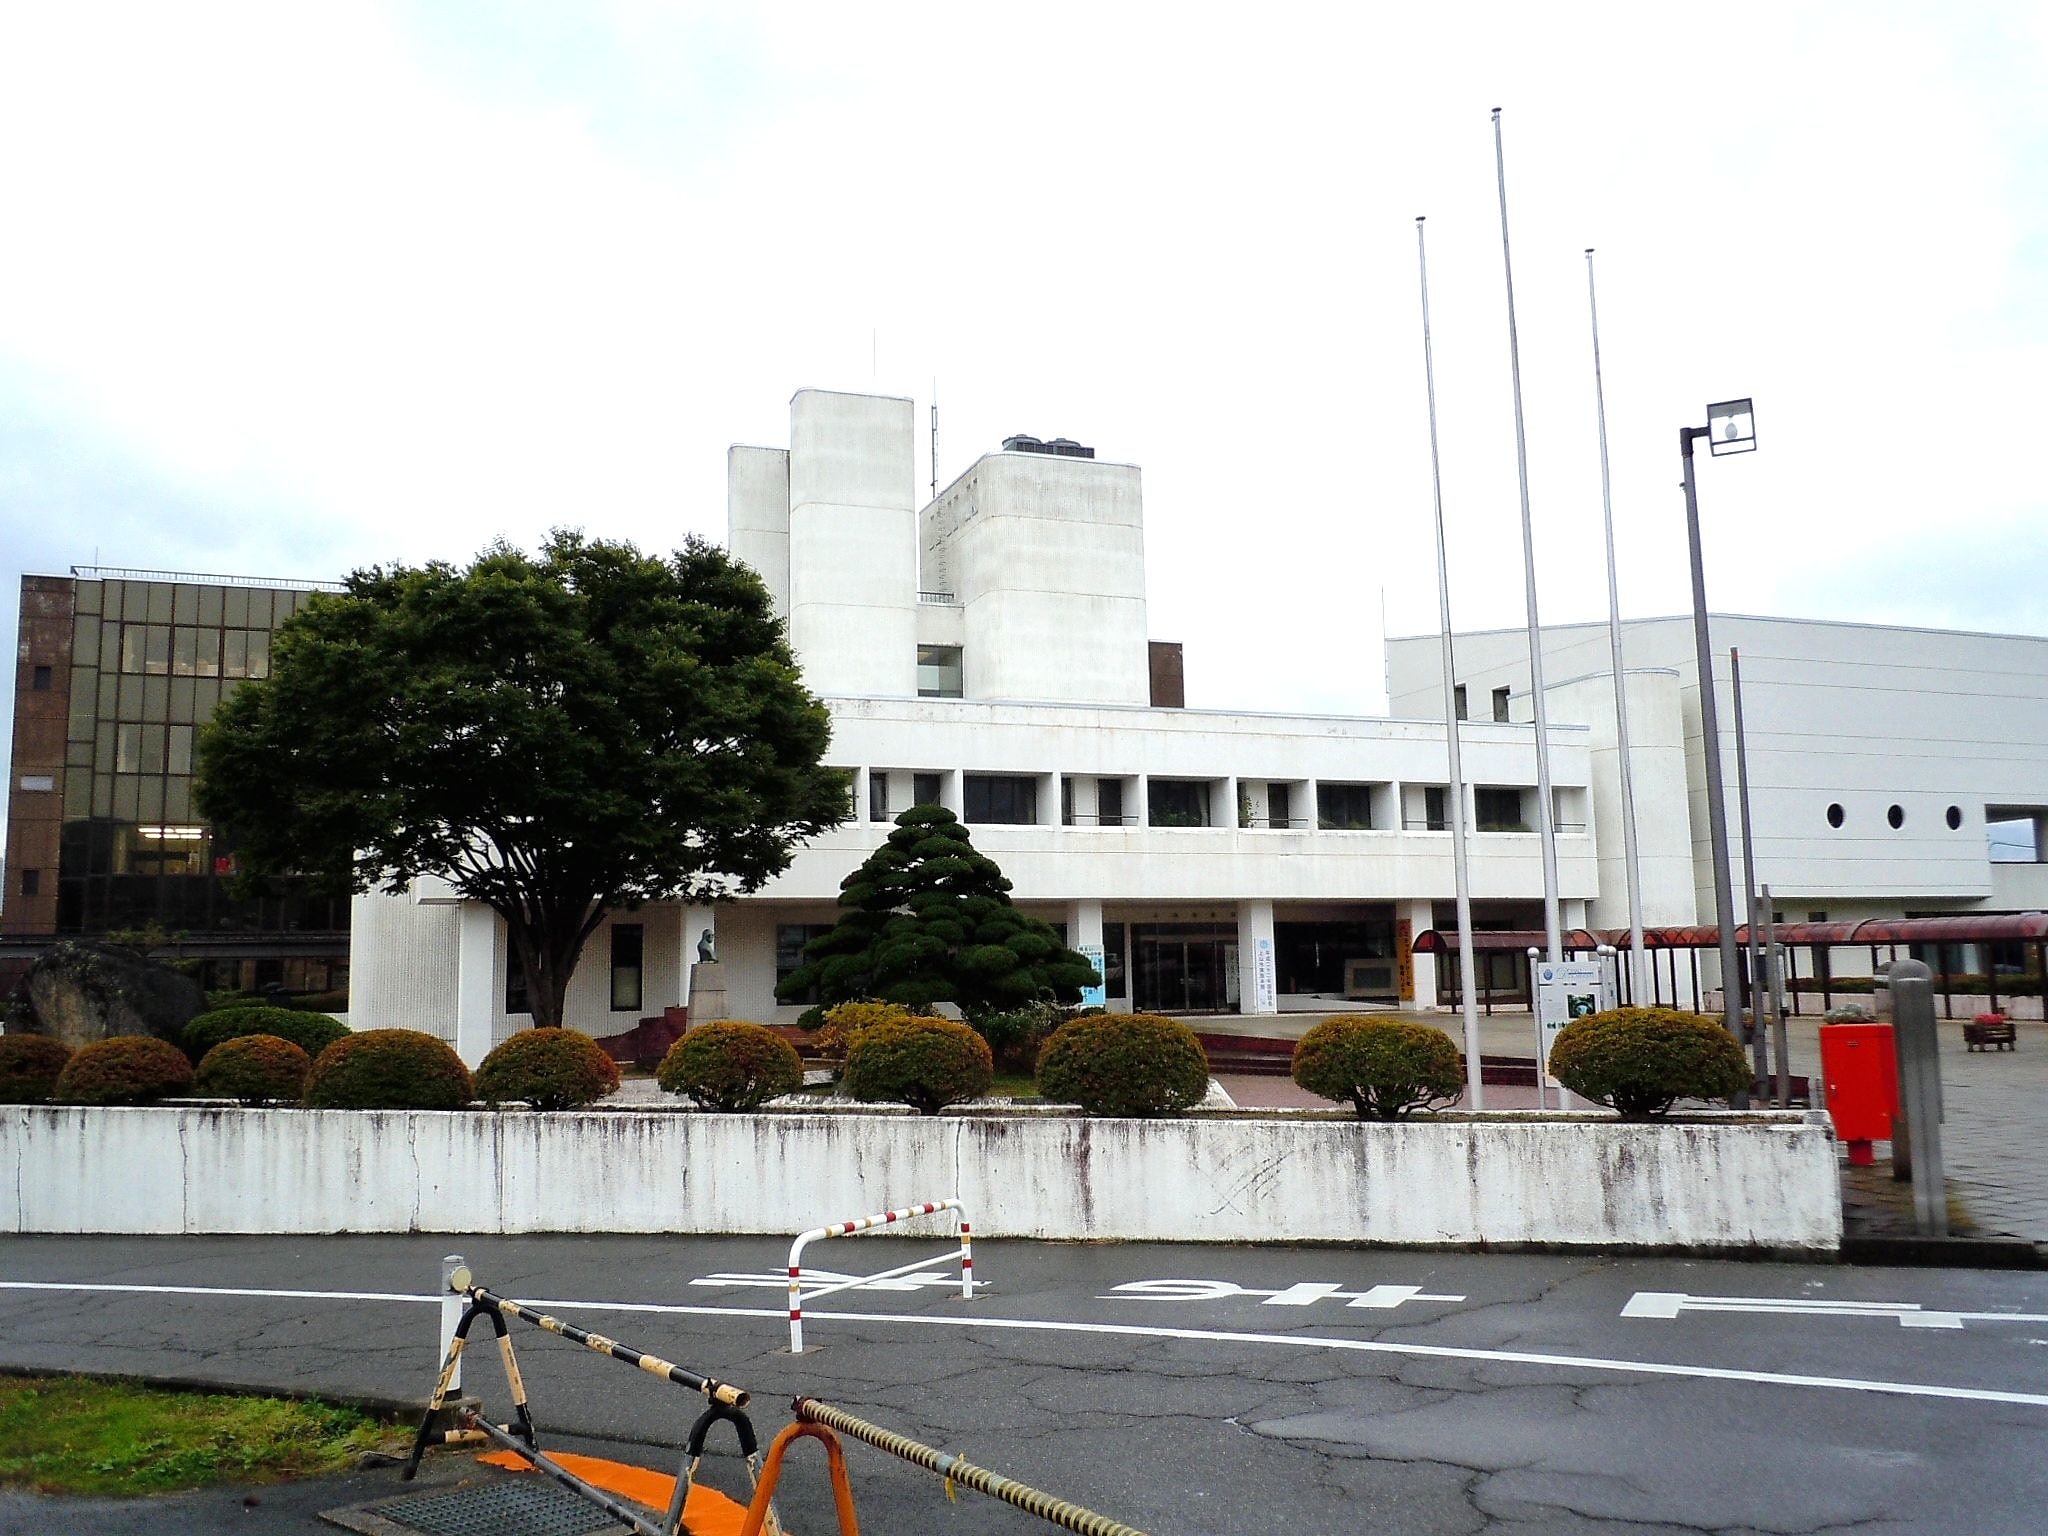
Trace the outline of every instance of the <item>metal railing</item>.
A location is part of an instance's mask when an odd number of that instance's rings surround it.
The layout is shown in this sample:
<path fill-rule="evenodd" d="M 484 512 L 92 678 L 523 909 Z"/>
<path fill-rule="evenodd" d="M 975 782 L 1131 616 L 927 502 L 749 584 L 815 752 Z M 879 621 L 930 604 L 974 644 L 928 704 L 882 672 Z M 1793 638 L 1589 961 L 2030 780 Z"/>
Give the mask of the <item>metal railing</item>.
<path fill-rule="evenodd" d="M 344 583 L 328 580 L 258 577 L 216 573 L 200 573 L 138 568 L 119 568 L 90 565 L 71 565 L 70 572 L 75 579 L 164 582 L 246 588 L 312 590 L 337 592 L 345 590 Z"/>
<path fill-rule="evenodd" d="M 917 595 L 918 601 L 921 605 L 946 606 L 958 606 L 957 596 L 950 592 L 920 590 Z"/>

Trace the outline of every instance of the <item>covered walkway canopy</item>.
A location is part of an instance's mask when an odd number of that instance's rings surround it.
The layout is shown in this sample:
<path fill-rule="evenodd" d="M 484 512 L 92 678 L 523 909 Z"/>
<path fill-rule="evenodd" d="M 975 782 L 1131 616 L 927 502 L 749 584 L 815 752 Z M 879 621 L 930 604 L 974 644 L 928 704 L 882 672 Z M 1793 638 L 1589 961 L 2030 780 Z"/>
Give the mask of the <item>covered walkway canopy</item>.
<path fill-rule="evenodd" d="M 1894 953 L 1900 945 L 1932 946 L 1940 960 L 1936 967 L 1945 999 L 1950 991 L 1947 951 L 1952 944 L 2003 943 L 2035 944 L 2044 976 L 2048 976 L 2048 913 L 1958 914 L 1936 917 L 1883 917 L 1853 921 L 1776 924 L 1771 936 L 1788 951 L 1788 984 L 1793 1012 L 1798 1012 L 1798 949 L 1823 952 L 1840 947 L 1870 947 L 1874 962 L 1880 946 Z M 1715 924 L 1645 928 L 1645 951 L 1672 951 L 1670 970 L 1672 1002 L 1678 1001 L 1677 951 L 1689 951 L 1694 1007 L 1701 1005 L 1697 952 L 1718 949 L 1721 932 Z M 1538 930 L 1474 932 L 1474 953 L 1542 951 L 1547 945 L 1546 935 Z M 1567 954 L 1590 953 L 1604 946 L 1623 952 L 1631 948 L 1630 930 L 1574 928 L 1560 935 Z M 1449 954 L 1458 951 L 1457 931 L 1429 929 L 1415 936 L 1412 947 L 1415 954 Z M 1814 968 L 1825 1008 L 1832 1005 L 1831 977 L 1823 965 Z M 1997 974 L 1987 969 L 1985 984 L 1989 1008 L 1997 1010 Z M 1735 929 L 1735 941 L 1746 956 L 1752 940 L 1748 924 Z M 1652 964 L 1652 978 L 1660 1001 L 1663 987 Z"/>

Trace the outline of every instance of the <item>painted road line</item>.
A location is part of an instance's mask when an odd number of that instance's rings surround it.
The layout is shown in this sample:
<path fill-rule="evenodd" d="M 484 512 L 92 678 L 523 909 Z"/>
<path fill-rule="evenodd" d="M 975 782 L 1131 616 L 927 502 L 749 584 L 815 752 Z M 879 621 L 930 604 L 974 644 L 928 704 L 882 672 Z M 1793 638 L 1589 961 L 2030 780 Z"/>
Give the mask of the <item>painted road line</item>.
<path fill-rule="evenodd" d="M 1959 1330 L 1969 1322 L 2048 1323 L 2048 1314 L 1973 1312 L 1925 1309 L 1918 1303 L 1746 1297 L 1696 1297 L 1683 1293 L 1637 1292 L 1620 1312 L 1623 1317 L 1671 1320 L 1686 1312 L 1709 1313 L 1895 1319 L 1900 1326 L 1909 1328 Z"/>
<path fill-rule="evenodd" d="M 959 1291 L 963 1282 L 959 1275 L 927 1270 L 889 1277 L 864 1277 L 805 1266 L 800 1273 L 804 1285 L 823 1284 L 835 1289 L 910 1292 L 931 1288 Z M 694 1278 L 687 1283 L 694 1287 L 744 1287 L 786 1289 L 790 1281 L 786 1271 L 771 1272 L 725 1272 Z M 986 1290 L 992 1282 L 977 1280 L 971 1282 L 976 1290 Z"/>
<path fill-rule="evenodd" d="M 1276 1289 L 1246 1287 L 1222 1280 L 1161 1279 L 1130 1282 L 1113 1287 L 1110 1294 L 1096 1296 L 1096 1300 L 1180 1301 L 1223 1300 L 1239 1296 L 1262 1297 L 1261 1305 L 1304 1307 L 1326 1299 L 1343 1301 L 1350 1308 L 1389 1310 L 1408 1302 L 1457 1303 L 1468 1299 L 1463 1295 L 1424 1293 L 1419 1286 L 1379 1284 L 1362 1291 L 1344 1291 L 1337 1282 L 1302 1282 Z"/>
<path fill-rule="evenodd" d="M 1130 1324 L 1006 1318 L 937 1311 L 930 1314 L 847 1313 L 821 1312 L 811 1315 L 825 1320 L 924 1327 L 958 1327 L 1216 1343 L 1241 1343 L 1338 1352 L 1528 1365 L 1626 1375 L 1670 1377 L 2048 1408 L 2048 1394 L 1846 1377 L 1804 1375 L 1692 1364 L 1388 1341 Z M 0 1282 L 0 1286 L 17 1291 L 150 1293 L 438 1303 L 439 1297 L 383 1293 L 326 1292 L 41 1282 Z M 527 1306 L 555 1310 L 766 1320 L 786 1324 L 787 1310 L 588 1300 L 528 1298 Z"/>

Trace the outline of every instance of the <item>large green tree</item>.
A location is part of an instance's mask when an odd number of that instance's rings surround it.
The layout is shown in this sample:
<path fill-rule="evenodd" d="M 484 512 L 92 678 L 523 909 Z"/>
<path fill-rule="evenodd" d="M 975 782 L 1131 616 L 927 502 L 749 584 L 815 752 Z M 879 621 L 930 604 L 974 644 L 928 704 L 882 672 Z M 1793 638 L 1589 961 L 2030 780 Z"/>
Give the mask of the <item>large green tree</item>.
<path fill-rule="evenodd" d="M 1013 888 L 994 861 L 974 848 L 967 828 L 945 808 L 919 805 L 902 813 L 883 844 L 842 882 L 837 923 L 807 946 L 803 964 L 777 987 L 782 1001 L 805 1001 L 815 989 L 825 1004 L 872 998 L 922 1009 L 941 1002 L 954 1003 L 970 1020 L 1044 998 L 1070 1005 L 1101 979 L 1085 957 L 1063 945 L 1051 926 L 1016 909 L 1008 893 Z"/>
<path fill-rule="evenodd" d="M 750 891 L 787 866 L 792 844 L 846 818 L 847 776 L 820 763 L 831 733 L 826 710 L 804 687 L 762 582 L 719 548 L 694 538 L 670 559 L 558 530 L 533 557 L 498 543 L 461 570 L 443 563 L 355 572 L 341 594 L 316 596 L 276 635 L 269 678 L 240 686 L 201 735 L 200 802 L 252 873 L 311 872 L 349 890 L 398 890 L 421 876 L 439 876 L 504 919 L 538 1025 L 560 1024 L 565 991 L 586 941 L 609 912 L 657 900 L 710 901 Z"/>

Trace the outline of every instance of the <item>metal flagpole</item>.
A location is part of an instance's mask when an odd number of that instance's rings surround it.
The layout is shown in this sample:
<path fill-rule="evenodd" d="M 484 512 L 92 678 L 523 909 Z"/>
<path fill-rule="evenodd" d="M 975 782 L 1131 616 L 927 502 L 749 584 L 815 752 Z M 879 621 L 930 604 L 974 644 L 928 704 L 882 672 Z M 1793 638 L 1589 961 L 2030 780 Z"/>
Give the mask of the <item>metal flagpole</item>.
<path fill-rule="evenodd" d="M 1593 249 L 1585 251 L 1587 263 L 1606 553 L 1611 661 L 1615 697 L 1618 763 L 1631 951 L 1632 999 L 1639 1005 L 1649 989 L 1645 981 L 1646 954 L 1643 927 L 1640 871 L 1617 578 L 1608 447 L 1594 277 Z"/>
<path fill-rule="evenodd" d="M 1760 945 L 1761 933 L 1753 843 L 1739 651 L 1731 647 L 1731 678 L 1737 758 L 1738 798 L 1748 920 L 1747 958 L 1750 1006 L 1750 1031 L 1755 1077 L 1760 1086 L 1768 1082 L 1767 1048 Z"/>
<path fill-rule="evenodd" d="M 1499 107 L 1491 112 L 1494 130 L 1506 284 L 1510 352 L 1525 575 L 1525 603 L 1530 657 L 1538 791 L 1538 829 L 1541 841 L 1547 957 L 1552 964 L 1562 963 L 1558 859 L 1556 849 L 1548 732 L 1527 467 L 1526 445 L 1513 288 L 1504 164 Z"/>
<path fill-rule="evenodd" d="M 1473 1109 L 1483 1108 L 1481 1048 L 1476 996 L 1476 961 L 1473 944 L 1464 786 L 1461 759 L 1461 725 L 1456 712 L 1451 608 L 1436 415 L 1423 217 L 1416 218 L 1439 589 L 1442 674 L 1453 846 L 1461 1005 L 1463 1021 L 1468 1099 Z"/>

